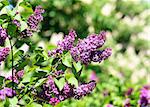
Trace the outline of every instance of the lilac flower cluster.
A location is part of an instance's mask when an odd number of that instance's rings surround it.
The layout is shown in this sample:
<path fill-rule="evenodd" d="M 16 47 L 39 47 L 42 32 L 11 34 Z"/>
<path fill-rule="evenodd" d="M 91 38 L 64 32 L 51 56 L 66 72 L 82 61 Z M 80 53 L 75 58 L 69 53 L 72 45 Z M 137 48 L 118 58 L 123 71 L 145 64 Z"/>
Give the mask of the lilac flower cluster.
<path fill-rule="evenodd" d="M 34 13 L 28 18 L 27 23 L 29 28 L 28 28 L 21 32 L 22 37 L 25 37 L 23 38 L 28 37 L 30 37 L 34 34 L 32 33 L 36 31 L 39 29 L 37 29 L 39 24 L 43 19 L 42 13 L 44 13 L 45 12 L 43 8 L 41 6 L 37 6 L 35 9 Z M 18 25 L 20 24 L 15 21 L 15 24 Z"/>
<path fill-rule="evenodd" d="M 16 96 L 16 94 L 15 90 L 13 90 L 10 88 L 5 87 L 4 89 L 0 90 L 0 100 L 4 100 L 6 97 L 10 97 L 10 98 L 14 96 L 15 94 Z"/>
<path fill-rule="evenodd" d="M 64 50 L 71 50 L 69 49 L 73 48 L 74 43 L 76 35 L 76 32 L 74 30 L 70 30 L 69 34 L 65 36 L 65 38 L 61 41 L 59 41 L 57 45 L 59 47 L 57 49 L 50 51 L 48 51 L 48 56 L 50 57 L 51 56 L 55 56 L 59 54 L 62 54 Z"/>
<path fill-rule="evenodd" d="M 21 79 L 22 78 L 24 74 L 24 70 L 21 70 L 17 72 L 15 69 L 14 71 L 13 74 L 14 72 L 13 76 L 10 76 L 5 79 L 7 79 L 12 81 L 18 84 L 19 84 L 19 79 Z"/>
<path fill-rule="evenodd" d="M 74 40 L 75 42 L 76 32 L 74 30 L 70 30 L 69 34 L 65 36 L 65 38 L 61 41 L 58 42 L 58 48 L 62 49 L 63 50 L 71 50 L 69 49 L 73 48 Z"/>
<path fill-rule="evenodd" d="M 60 102 L 73 97 L 73 98 L 78 99 L 82 98 L 82 97 L 87 95 L 91 93 L 95 87 L 96 86 L 96 82 L 94 81 L 92 81 L 88 83 L 83 84 L 76 88 L 73 85 L 69 84 L 66 82 L 62 90 L 59 90 L 54 81 L 52 76 L 48 76 L 48 80 L 47 81 L 43 86 L 43 90 L 39 95 L 39 97 L 41 97 L 46 100 L 49 101 L 50 104 L 55 105 L 59 103 Z"/>
<path fill-rule="evenodd" d="M 18 27 L 22 26 L 21 25 L 19 21 L 15 19 L 11 22 L 14 24 Z"/>
<path fill-rule="evenodd" d="M 46 95 L 50 96 L 51 93 L 55 93 L 53 94 L 58 95 L 59 93 L 57 88 L 55 84 L 52 76 L 48 76 L 48 81 L 47 81 L 45 86 L 43 87 L 46 89 L 45 93 L 46 91 Z"/>
<path fill-rule="evenodd" d="M 79 99 L 83 97 L 83 96 L 87 96 L 86 95 L 91 93 L 95 87 L 96 86 L 96 82 L 94 81 L 93 81 L 89 82 L 90 83 L 80 85 L 78 88 L 74 89 L 74 94 L 75 94 L 74 98 L 77 99 Z"/>
<path fill-rule="evenodd" d="M 71 54 L 75 61 L 79 61 L 79 59 L 82 63 L 86 64 L 88 64 L 92 61 L 97 62 L 101 62 L 103 60 L 107 59 L 111 54 L 111 50 L 112 49 L 108 48 L 102 51 L 96 50 L 101 47 L 102 47 L 105 42 L 106 38 L 106 34 L 103 30 L 102 32 L 99 33 L 101 34 L 96 35 L 98 34 L 94 34 L 90 35 L 86 38 L 82 40 L 79 40 L 79 41 L 75 47 L 71 49 Z"/>
<path fill-rule="evenodd" d="M 4 43 L 8 35 L 7 34 L 6 29 L 3 29 L 0 25 L 0 46 L 4 45 Z"/>
<path fill-rule="evenodd" d="M 77 44 L 74 47 L 74 43 L 76 35 L 75 31 L 71 30 L 68 35 L 69 36 L 65 36 L 65 37 L 62 41 L 58 42 L 58 48 L 54 50 L 48 52 L 48 55 L 51 56 L 56 56 L 58 54 L 62 54 L 64 50 L 70 51 L 70 52 L 72 56 L 75 61 L 80 61 L 84 64 L 89 64 L 91 61 L 96 62 L 101 62 L 103 60 L 107 59 L 111 54 L 111 49 L 109 48 L 105 48 L 107 49 L 100 51 L 101 50 L 97 50 L 104 45 L 106 38 L 106 32 L 102 31 L 102 32 L 99 33 L 101 34 L 94 34 L 90 35 L 86 38 L 82 40 L 79 40 Z"/>
<path fill-rule="evenodd" d="M 150 86 L 144 86 L 141 90 L 139 103 L 140 105 L 140 107 L 145 107 L 150 106 Z"/>
<path fill-rule="evenodd" d="M 1 48 L 0 51 L 0 65 L 1 63 L 1 62 L 5 60 L 9 53 L 10 49 L 7 47 L 3 48 Z"/>
<path fill-rule="evenodd" d="M 35 9 L 34 14 L 31 15 L 28 19 L 27 23 L 30 29 L 30 30 L 35 31 L 37 30 L 38 25 L 43 19 L 42 13 L 44 13 L 44 9 L 40 6 L 37 6 Z"/>

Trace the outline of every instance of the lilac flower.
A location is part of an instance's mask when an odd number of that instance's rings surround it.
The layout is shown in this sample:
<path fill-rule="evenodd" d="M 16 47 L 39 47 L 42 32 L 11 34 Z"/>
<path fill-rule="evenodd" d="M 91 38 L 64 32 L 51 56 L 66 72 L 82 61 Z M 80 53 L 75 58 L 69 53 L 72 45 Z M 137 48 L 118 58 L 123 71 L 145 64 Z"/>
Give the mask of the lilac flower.
<path fill-rule="evenodd" d="M 24 74 L 24 70 L 19 70 L 21 71 L 18 71 L 16 75 L 17 75 L 18 78 L 22 78 Z"/>
<path fill-rule="evenodd" d="M 63 91 L 62 89 L 63 96 L 66 98 L 64 99 L 70 98 L 74 96 L 74 86 L 73 86 L 70 84 L 66 83 L 64 86 Z"/>
<path fill-rule="evenodd" d="M 6 29 L 3 29 L 0 25 L 0 46 L 4 45 L 4 43 L 8 35 L 7 34 Z"/>
<path fill-rule="evenodd" d="M 33 34 L 31 30 L 30 29 L 26 29 L 21 32 L 21 36 L 24 38 L 27 37 L 31 37 Z"/>
<path fill-rule="evenodd" d="M 110 56 L 112 52 L 110 51 L 113 51 L 109 48 L 104 49 L 106 50 L 100 51 L 100 50 L 92 52 L 91 59 L 93 62 L 101 62 L 101 61 L 106 59 Z"/>
<path fill-rule="evenodd" d="M 126 96 L 130 96 L 132 94 L 133 90 L 133 88 L 129 88 L 125 93 Z"/>
<path fill-rule="evenodd" d="M 9 53 L 10 49 L 7 47 L 3 48 L 1 48 L 0 51 L 0 63 L 5 60 Z"/>
<path fill-rule="evenodd" d="M 18 27 L 22 26 L 21 25 L 19 21 L 15 19 L 11 22 L 14 24 Z"/>
<path fill-rule="evenodd" d="M 12 97 L 16 94 L 15 90 L 12 90 L 12 88 L 9 88 L 5 87 L 4 90 L 7 97 Z"/>
<path fill-rule="evenodd" d="M 6 97 L 4 90 L 0 90 L 0 100 L 4 100 Z"/>
<path fill-rule="evenodd" d="M 97 82 L 99 80 L 95 72 L 93 71 L 92 71 L 89 78 L 91 80 L 93 80 Z"/>
<path fill-rule="evenodd" d="M 54 106 L 58 104 L 60 101 L 59 99 L 55 97 L 56 98 L 50 98 L 50 99 L 49 103 Z"/>
<path fill-rule="evenodd" d="M 124 103 L 124 107 L 131 107 L 130 100 L 131 99 L 127 98 Z"/>
<path fill-rule="evenodd" d="M 0 90 L 0 100 L 4 100 L 6 97 L 10 97 L 10 98 L 14 96 L 15 94 L 16 96 L 16 94 L 15 90 L 13 90 L 10 88 L 5 87 L 4 89 Z"/>
<path fill-rule="evenodd" d="M 67 82 L 64 86 L 63 91 L 63 93 L 67 95 L 70 91 L 71 89 L 68 83 Z"/>
<path fill-rule="evenodd" d="M 49 57 L 58 55 L 63 53 L 63 50 L 59 48 L 56 49 L 51 51 L 48 51 L 48 55 Z"/>
<path fill-rule="evenodd" d="M 58 77 L 59 76 L 63 75 L 64 73 L 64 71 L 60 70 L 55 72 L 54 71 L 54 76 Z"/>
<path fill-rule="evenodd" d="M 48 81 L 46 83 L 46 88 L 47 86 L 51 94 L 52 93 L 53 93 L 57 95 L 58 93 L 59 95 L 59 92 L 56 86 L 52 77 L 53 76 L 48 76 Z"/>
<path fill-rule="evenodd" d="M 150 86 L 146 86 L 141 89 L 141 90 L 139 103 L 140 105 L 140 107 L 144 107 L 150 105 Z"/>
<path fill-rule="evenodd" d="M 41 7 L 43 6 L 37 6 L 35 9 L 34 13 L 37 14 L 41 14 L 45 12 L 45 10 Z"/>
<path fill-rule="evenodd" d="M 106 107 L 115 107 L 111 104 L 107 104 Z"/>
<path fill-rule="evenodd" d="M 86 38 L 82 40 L 79 40 L 79 41 L 75 47 L 71 48 L 71 54 L 75 61 L 79 61 L 79 59 L 82 63 L 87 64 L 91 62 L 92 61 L 97 62 L 101 62 L 101 61 L 106 59 L 107 58 L 111 55 L 111 49 L 109 48 L 102 51 L 98 51 L 97 49 L 101 47 L 102 47 L 105 42 L 106 38 L 106 34 L 103 30 L 101 33 L 97 35 L 98 34 L 94 34 L 90 35 Z"/>
<path fill-rule="evenodd" d="M 80 85 L 78 88 L 74 89 L 74 97 L 75 99 L 79 99 L 83 97 L 83 96 L 87 96 L 86 95 L 91 93 L 94 89 L 96 85 L 96 82 L 95 81 L 91 81 L 91 82 L 84 84 Z"/>
<path fill-rule="evenodd" d="M 19 84 L 19 81 L 17 77 L 16 76 L 16 75 L 12 76 L 9 76 L 7 79 L 12 81 L 17 84 Z"/>
<path fill-rule="evenodd" d="M 43 19 L 42 13 L 44 13 L 44 9 L 40 6 L 37 6 L 35 9 L 34 13 L 29 17 L 27 23 L 30 29 L 30 30 L 35 31 L 37 30 L 38 25 Z"/>
<path fill-rule="evenodd" d="M 17 84 L 19 84 L 19 79 L 23 77 L 24 73 L 24 70 L 21 70 L 17 72 L 14 68 L 13 73 L 14 73 L 12 77 L 12 75 L 6 78 L 7 79 L 12 81 L 16 83 Z"/>
<path fill-rule="evenodd" d="M 65 36 L 65 38 L 61 41 L 58 42 L 58 48 L 61 48 L 63 50 L 71 50 L 69 49 L 73 48 L 74 41 L 75 41 L 76 34 L 74 30 L 70 30 L 69 34 Z"/>

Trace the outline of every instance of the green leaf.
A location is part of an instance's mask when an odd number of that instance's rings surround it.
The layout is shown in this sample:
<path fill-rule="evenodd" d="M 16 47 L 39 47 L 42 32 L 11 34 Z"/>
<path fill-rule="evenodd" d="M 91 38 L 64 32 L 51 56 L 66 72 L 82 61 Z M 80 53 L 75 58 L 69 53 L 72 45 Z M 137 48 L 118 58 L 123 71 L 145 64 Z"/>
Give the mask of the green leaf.
<path fill-rule="evenodd" d="M 8 24 L 7 31 L 9 36 L 10 35 L 12 37 L 16 37 L 17 36 L 16 33 L 17 28 L 16 25 L 12 24 Z"/>
<path fill-rule="evenodd" d="M 65 84 L 65 80 L 66 79 L 62 78 L 58 80 L 55 78 L 54 80 L 56 84 L 60 91 L 62 90 Z"/>
<path fill-rule="evenodd" d="M 6 78 L 2 76 L 0 76 L 0 84 L 3 84 L 3 80 Z M 1 86 L 0 85 L 0 87 L 1 87 Z"/>
<path fill-rule="evenodd" d="M 9 1 L 7 0 L 0 0 L 2 4 L 6 5 L 5 6 L 9 5 Z"/>
<path fill-rule="evenodd" d="M 20 14 L 18 14 L 13 18 L 19 21 L 22 21 Z"/>
<path fill-rule="evenodd" d="M 4 21 L 1 19 L 0 20 L 0 24 L 1 26 Z"/>
<path fill-rule="evenodd" d="M 30 82 L 31 78 L 33 74 L 33 72 L 29 72 L 23 76 L 22 84 L 23 83 Z"/>
<path fill-rule="evenodd" d="M 25 28 L 26 30 L 28 26 L 26 22 L 25 21 L 21 21 L 20 23 L 21 25 L 20 29 L 21 27 L 21 31 L 25 30 Z"/>
<path fill-rule="evenodd" d="M 23 56 L 24 52 L 23 50 L 18 50 L 14 55 L 14 59 L 19 57 L 22 56 Z"/>
<path fill-rule="evenodd" d="M 15 107 L 17 105 L 18 101 L 17 97 L 14 97 L 9 99 L 10 105 L 9 107 Z"/>
<path fill-rule="evenodd" d="M 68 67 L 72 67 L 72 58 L 70 54 L 70 52 L 69 52 L 67 53 L 66 53 L 62 59 L 62 63 Z"/>
<path fill-rule="evenodd" d="M 48 104 L 44 104 L 43 107 L 54 107 L 52 105 Z"/>
<path fill-rule="evenodd" d="M 23 7 L 23 11 L 21 11 L 21 15 L 24 16 L 22 17 L 27 19 L 33 12 L 31 4 L 25 1 L 22 2 L 18 5 L 22 7 Z"/>
<path fill-rule="evenodd" d="M 75 85 L 75 87 L 78 87 L 78 80 L 74 77 L 72 77 L 68 79 L 68 83 L 69 83 L 73 85 Z"/>
<path fill-rule="evenodd" d="M 0 12 L 0 15 L 4 14 L 8 14 L 8 10 L 9 11 L 7 7 L 8 6 L 6 6 L 2 8 Z"/>
<path fill-rule="evenodd" d="M 77 72 L 79 72 L 82 68 L 81 62 L 76 62 L 78 63 L 74 62 L 73 63 L 73 64 Z"/>
<path fill-rule="evenodd" d="M 35 88 L 40 86 L 44 83 L 47 78 L 41 78 L 43 79 L 39 79 L 37 83 L 36 81 L 36 84 L 34 86 Z"/>
<path fill-rule="evenodd" d="M 38 72 L 34 72 L 33 76 L 36 77 L 42 77 L 46 75 L 48 73 L 44 71 L 36 71 Z"/>
<path fill-rule="evenodd" d="M 25 107 L 41 107 L 43 106 L 37 103 L 34 102 L 30 104 Z"/>
<path fill-rule="evenodd" d="M 8 98 L 6 98 L 5 102 L 4 107 L 9 107 L 10 103 Z"/>

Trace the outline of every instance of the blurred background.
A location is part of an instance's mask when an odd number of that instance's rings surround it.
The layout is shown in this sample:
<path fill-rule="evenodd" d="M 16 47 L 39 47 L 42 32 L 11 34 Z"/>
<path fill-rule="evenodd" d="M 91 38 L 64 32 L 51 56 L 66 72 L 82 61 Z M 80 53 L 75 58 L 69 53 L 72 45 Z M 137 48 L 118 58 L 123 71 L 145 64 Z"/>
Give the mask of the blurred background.
<path fill-rule="evenodd" d="M 133 93 L 131 96 L 131 103 L 136 106 L 138 100 L 139 94 L 138 90 L 143 86 L 150 83 L 150 0 L 29 0 L 34 8 L 38 5 L 41 5 L 46 11 L 44 14 L 44 20 L 40 26 L 40 32 L 32 37 L 32 39 L 36 45 L 41 46 L 47 50 L 52 49 L 56 46 L 57 41 L 62 39 L 66 35 L 70 29 L 74 29 L 76 32 L 79 38 L 85 38 L 89 34 L 98 33 L 102 30 L 107 31 L 107 39 L 106 43 L 104 47 L 111 47 L 113 51 L 112 56 L 107 60 L 99 64 L 93 63 L 87 67 L 82 74 L 82 78 L 88 81 L 93 79 L 97 81 L 97 87 L 94 92 L 90 95 L 78 101 L 74 101 L 72 100 L 68 101 L 64 101 L 63 103 L 58 105 L 58 107 L 104 107 L 105 104 L 112 103 L 117 107 L 121 107 L 126 98 L 124 93 L 130 88 L 134 88 Z M 13 8 L 19 0 L 11 0 Z"/>

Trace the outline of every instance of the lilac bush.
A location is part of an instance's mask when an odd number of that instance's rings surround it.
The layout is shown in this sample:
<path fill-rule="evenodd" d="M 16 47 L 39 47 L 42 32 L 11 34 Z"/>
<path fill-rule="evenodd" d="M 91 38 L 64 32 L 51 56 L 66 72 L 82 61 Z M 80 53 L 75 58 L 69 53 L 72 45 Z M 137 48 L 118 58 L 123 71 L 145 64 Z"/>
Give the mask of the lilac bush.
<path fill-rule="evenodd" d="M 0 83 L 2 84 L 0 87 L 0 101 L 7 101 L 9 97 L 9 99 L 13 99 L 17 98 L 17 106 L 25 106 L 27 105 L 32 106 L 29 104 L 35 102 L 42 105 L 47 104 L 54 106 L 64 101 L 72 99 L 79 100 L 89 95 L 93 92 L 96 87 L 96 82 L 101 82 L 101 78 L 98 77 L 94 71 L 93 71 L 88 81 L 81 77 L 82 73 L 87 69 L 85 69 L 90 63 L 95 62 L 100 63 L 110 57 L 112 53 L 112 49 L 108 48 L 102 49 L 106 41 L 107 31 L 102 31 L 98 34 L 89 34 L 86 38 L 82 39 L 77 39 L 77 35 L 75 30 L 71 29 L 68 35 L 65 35 L 64 39 L 58 42 L 56 49 L 50 50 L 47 53 L 48 48 L 44 49 L 40 47 L 34 46 L 32 42 L 32 35 L 39 32 L 39 26 L 40 22 L 44 20 L 43 15 L 45 11 L 41 6 L 37 6 L 34 10 L 30 12 L 28 16 L 24 16 L 21 12 L 15 12 L 10 10 L 10 14 L 7 16 L 10 18 L 2 20 L 2 25 L 0 25 L 0 63 L 5 62 L 12 74 L 8 76 L 0 76 Z M 150 86 L 144 86 L 140 92 L 140 96 L 138 96 L 138 105 L 141 107 L 150 107 Z M 132 100 L 134 100 L 131 95 L 134 95 L 134 88 L 128 88 L 128 90 L 123 93 L 125 99 L 121 99 L 123 107 L 132 107 Z M 19 48 L 20 44 L 27 44 L 30 49 L 25 52 Z M 107 104 L 106 107 L 116 107 L 117 103 L 112 101 L 113 97 L 110 102 L 106 101 Z M 103 93 L 105 98 L 109 97 L 109 94 L 113 96 L 109 91 L 105 90 Z M 23 5 L 23 7 L 29 3 L 21 2 L 19 6 Z M 10 46 L 6 46 L 6 39 L 8 39 Z M 102 90 L 99 87 L 97 91 Z M 110 89 L 115 88 L 110 86 Z M 115 83 L 112 81 L 113 85 Z M 11 18 L 9 15 L 12 15 Z M 29 8 L 29 6 L 25 8 Z M 29 9 L 32 10 L 32 8 Z"/>

